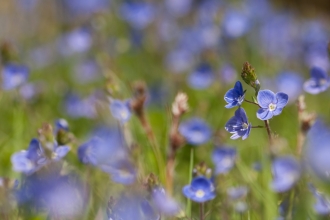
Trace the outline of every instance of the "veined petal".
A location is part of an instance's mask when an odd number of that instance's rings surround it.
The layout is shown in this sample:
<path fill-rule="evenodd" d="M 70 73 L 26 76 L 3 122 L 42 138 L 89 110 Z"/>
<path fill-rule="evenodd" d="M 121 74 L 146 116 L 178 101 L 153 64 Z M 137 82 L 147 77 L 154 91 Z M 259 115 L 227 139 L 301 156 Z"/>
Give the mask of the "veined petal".
<path fill-rule="evenodd" d="M 257 118 L 261 120 L 267 120 L 273 117 L 273 113 L 267 109 L 263 108 L 260 108 L 257 112 Z"/>
<path fill-rule="evenodd" d="M 276 104 L 276 99 L 275 95 L 272 91 L 268 90 L 260 90 L 257 97 L 258 104 L 263 108 L 268 108 L 269 104 L 273 103 Z"/>
<path fill-rule="evenodd" d="M 289 98 L 287 94 L 280 92 L 276 94 L 277 104 L 277 108 L 282 108 L 287 105 L 288 101 Z"/>
<path fill-rule="evenodd" d="M 230 108 L 232 108 L 237 106 L 240 104 L 236 101 L 234 101 L 230 103 L 225 106 L 225 107 L 229 109 Z"/>
<path fill-rule="evenodd" d="M 234 90 L 241 96 L 242 96 L 244 92 L 243 89 L 242 85 L 240 81 L 238 81 L 235 83 Z"/>
<path fill-rule="evenodd" d="M 227 131 L 231 132 L 235 132 L 242 127 L 242 123 L 239 117 L 238 119 L 235 115 L 234 117 L 230 118 L 228 122 L 226 123 L 225 128 Z"/>
<path fill-rule="evenodd" d="M 224 100 L 228 103 L 230 103 L 234 101 L 235 99 L 235 94 L 236 96 L 235 91 L 234 89 L 231 89 L 227 91 L 224 97 Z"/>
<path fill-rule="evenodd" d="M 243 108 L 239 108 L 235 111 L 235 115 L 236 117 L 241 119 L 241 121 L 247 123 L 248 121 L 246 113 L 244 109 Z"/>
<path fill-rule="evenodd" d="M 326 79 L 327 77 L 327 76 L 326 72 L 322 69 L 318 67 L 313 67 L 310 72 L 311 78 L 313 78 L 317 80 Z"/>
<path fill-rule="evenodd" d="M 277 115 L 281 114 L 281 113 L 283 109 L 283 108 L 276 107 L 278 108 L 272 112 L 274 116 L 278 116 Z"/>

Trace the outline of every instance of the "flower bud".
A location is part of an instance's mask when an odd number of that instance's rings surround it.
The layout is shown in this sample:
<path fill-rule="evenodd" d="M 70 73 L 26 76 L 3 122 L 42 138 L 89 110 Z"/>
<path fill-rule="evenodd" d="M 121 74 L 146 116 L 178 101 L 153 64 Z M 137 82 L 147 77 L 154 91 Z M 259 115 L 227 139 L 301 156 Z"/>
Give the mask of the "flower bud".
<path fill-rule="evenodd" d="M 257 75 L 255 73 L 255 69 L 247 62 L 246 61 L 243 65 L 242 71 L 241 74 L 242 79 L 249 85 L 255 89 L 256 95 L 260 89 L 260 83 L 258 79 L 257 80 Z"/>

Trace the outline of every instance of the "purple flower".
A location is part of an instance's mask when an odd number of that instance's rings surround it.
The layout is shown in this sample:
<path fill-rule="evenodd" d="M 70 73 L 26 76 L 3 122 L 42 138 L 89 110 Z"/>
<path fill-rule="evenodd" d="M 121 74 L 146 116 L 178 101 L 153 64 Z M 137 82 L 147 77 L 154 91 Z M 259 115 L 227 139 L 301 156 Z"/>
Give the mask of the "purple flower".
<path fill-rule="evenodd" d="M 125 123 L 126 122 L 130 119 L 131 115 L 130 102 L 126 100 L 127 101 L 115 100 L 111 100 L 110 105 L 110 110 L 114 118 L 115 118 L 121 122 L 121 123 Z"/>
<path fill-rule="evenodd" d="M 301 93 L 302 92 L 302 88 L 303 80 L 301 76 L 297 73 L 289 71 L 287 71 L 280 73 L 276 78 L 276 82 L 278 90 L 278 91 L 282 91 L 287 94 L 290 98 L 289 102 L 292 101 L 290 102 L 296 101 L 296 100 Z"/>
<path fill-rule="evenodd" d="M 167 195 L 165 191 L 162 187 L 157 187 L 159 188 L 155 188 L 152 193 L 152 198 L 153 204 L 158 212 L 163 214 L 167 216 L 173 216 L 179 213 L 180 209 L 180 208 L 177 202 L 172 198 L 168 195 Z"/>
<path fill-rule="evenodd" d="M 225 64 L 221 67 L 220 72 L 220 76 L 223 82 L 225 82 L 227 84 L 232 83 L 236 80 L 237 72 L 233 66 L 229 64 Z"/>
<path fill-rule="evenodd" d="M 184 138 L 185 138 L 187 142 L 193 145 L 200 145 L 205 143 L 210 140 L 212 133 L 212 132 L 209 126 L 201 119 L 197 118 L 193 118 L 188 121 L 181 123 L 179 127 L 179 131 Z"/>
<path fill-rule="evenodd" d="M 115 163 L 111 163 L 109 164 L 107 163 L 100 165 L 100 168 L 105 172 L 110 174 L 111 176 L 111 178 L 114 182 L 123 184 L 124 185 L 130 185 L 134 183 L 136 179 L 136 171 L 133 165 L 126 159 L 124 160 L 118 161 Z"/>
<path fill-rule="evenodd" d="M 26 66 L 12 63 L 5 65 L 2 70 L 2 86 L 4 90 L 11 90 L 16 88 L 20 86 L 27 81 L 29 75 L 29 71 L 27 67 Z"/>
<path fill-rule="evenodd" d="M 189 75 L 188 82 L 191 87 L 195 89 L 205 89 L 209 87 L 213 82 L 215 78 L 215 76 L 210 65 L 205 63 L 200 65 L 199 65 L 194 72 L 193 72 Z"/>
<path fill-rule="evenodd" d="M 251 128 L 251 124 L 249 123 L 244 109 L 243 108 L 239 108 L 235 111 L 235 115 L 231 118 L 229 120 L 226 124 L 225 127 L 226 130 L 232 134 L 231 139 L 237 139 L 241 137 L 244 140 L 249 136 Z"/>
<path fill-rule="evenodd" d="M 258 104 L 259 104 L 261 108 L 257 111 L 257 117 L 261 120 L 268 120 L 272 118 L 274 116 L 281 114 L 283 108 L 287 105 L 288 101 L 288 95 L 284 93 L 280 92 L 275 94 L 272 91 L 268 90 L 260 90 L 257 97 Z"/>
<path fill-rule="evenodd" d="M 326 90 L 330 86 L 330 82 L 329 78 L 326 73 L 323 69 L 317 67 L 313 67 L 310 72 L 311 78 L 305 82 L 303 86 L 305 91 L 311 94 L 317 94 L 322 92 Z"/>
<path fill-rule="evenodd" d="M 310 185 L 309 187 L 313 194 L 316 201 L 313 206 L 314 209 L 317 214 L 322 215 L 328 215 L 330 212 L 330 199 L 326 196 L 322 194 L 318 191 L 316 189 L 313 185 Z"/>
<path fill-rule="evenodd" d="M 188 198 L 196 202 L 201 203 L 211 200 L 215 198 L 215 190 L 213 184 L 210 180 L 205 177 L 201 176 L 200 176 L 193 179 L 190 185 L 186 185 L 183 189 L 183 194 Z"/>
<path fill-rule="evenodd" d="M 292 157 L 287 156 L 285 157 L 280 157 L 275 159 L 272 165 L 273 179 L 272 183 L 271 184 L 271 188 L 276 192 L 283 192 L 287 191 L 292 188 L 299 179 L 301 174 L 301 169 L 300 165 L 297 161 L 297 160 Z"/>
<path fill-rule="evenodd" d="M 228 10 L 224 16 L 223 23 L 223 29 L 225 34 L 229 37 L 236 38 L 240 37 L 246 33 L 248 31 L 249 27 L 249 20 L 247 16 L 242 12 L 237 10 Z"/>
<path fill-rule="evenodd" d="M 152 4 L 139 2 L 125 2 L 121 7 L 120 11 L 123 18 L 125 20 L 133 27 L 140 30 L 146 28 L 153 20 L 155 16 L 155 8 Z"/>
<path fill-rule="evenodd" d="M 235 164 L 236 159 L 236 155 L 237 153 L 235 148 L 229 147 L 218 147 L 213 151 L 212 158 L 213 162 L 215 165 L 215 174 L 223 174 L 227 173 L 232 169 Z"/>
<path fill-rule="evenodd" d="M 224 99 L 228 104 L 224 107 L 228 108 L 232 108 L 236 106 L 240 106 L 244 100 L 245 94 L 245 93 L 243 90 L 243 89 L 242 85 L 240 81 L 237 81 L 235 84 L 234 88 L 231 89 L 227 91 L 224 97 Z"/>
<path fill-rule="evenodd" d="M 91 33 L 89 29 L 83 28 L 78 28 L 66 34 L 60 38 L 58 42 L 59 48 L 60 53 L 64 56 L 70 56 L 76 54 L 83 53 L 87 51 L 92 47 L 93 41 Z"/>

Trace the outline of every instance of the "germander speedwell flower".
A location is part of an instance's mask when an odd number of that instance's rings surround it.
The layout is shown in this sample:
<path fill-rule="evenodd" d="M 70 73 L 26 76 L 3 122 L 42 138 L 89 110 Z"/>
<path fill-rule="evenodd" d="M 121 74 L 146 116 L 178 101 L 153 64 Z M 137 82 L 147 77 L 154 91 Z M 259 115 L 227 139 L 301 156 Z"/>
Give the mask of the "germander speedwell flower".
<path fill-rule="evenodd" d="M 329 78 L 326 73 L 323 69 L 317 67 L 313 67 L 310 72 L 311 78 L 306 81 L 303 86 L 304 90 L 309 93 L 312 94 L 316 94 L 320 93 L 324 91 L 330 86 L 330 82 Z"/>
<path fill-rule="evenodd" d="M 201 176 L 200 176 L 193 179 L 190 185 L 186 185 L 183 189 L 183 194 L 188 198 L 196 202 L 201 203 L 211 200 L 215 198 L 215 189 L 211 181 L 205 177 Z"/>
<path fill-rule="evenodd" d="M 231 118 L 230 118 L 228 122 L 226 123 L 225 128 L 228 132 L 232 133 L 231 139 L 237 139 L 241 137 L 244 140 L 249 136 L 251 128 L 251 124 L 249 123 L 245 112 L 243 108 L 239 108 L 235 111 L 235 115 Z"/>
<path fill-rule="evenodd" d="M 268 120 L 272 118 L 272 117 L 280 114 L 285 106 L 287 105 L 288 101 L 288 95 L 284 93 L 280 92 L 276 94 L 269 90 L 260 90 L 257 97 L 258 104 L 259 104 L 261 108 L 257 111 L 257 117 L 261 120 Z"/>
<path fill-rule="evenodd" d="M 235 84 L 234 88 L 228 90 L 224 97 L 224 99 L 228 104 L 224 107 L 228 108 L 232 108 L 236 106 L 240 106 L 244 100 L 244 96 L 245 96 L 242 85 L 240 81 L 237 81 Z"/>

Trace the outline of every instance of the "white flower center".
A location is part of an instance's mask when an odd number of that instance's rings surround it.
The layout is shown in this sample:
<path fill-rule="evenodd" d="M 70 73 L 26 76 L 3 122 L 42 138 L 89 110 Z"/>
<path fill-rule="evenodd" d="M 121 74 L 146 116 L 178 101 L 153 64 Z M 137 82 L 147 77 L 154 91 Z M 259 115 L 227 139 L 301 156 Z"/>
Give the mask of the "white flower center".
<path fill-rule="evenodd" d="M 199 189 L 201 190 L 197 190 L 196 194 L 195 194 L 197 198 L 201 198 L 204 197 L 205 194 L 203 190 Z"/>
<path fill-rule="evenodd" d="M 249 126 L 247 123 L 243 123 L 242 127 L 243 127 L 244 130 L 248 129 L 248 125 Z"/>
<path fill-rule="evenodd" d="M 276 104 L 271 103 L 270 105 L 269 103 L 269 109 L 270 111 L 274 111 L 276 108 Z"/>

